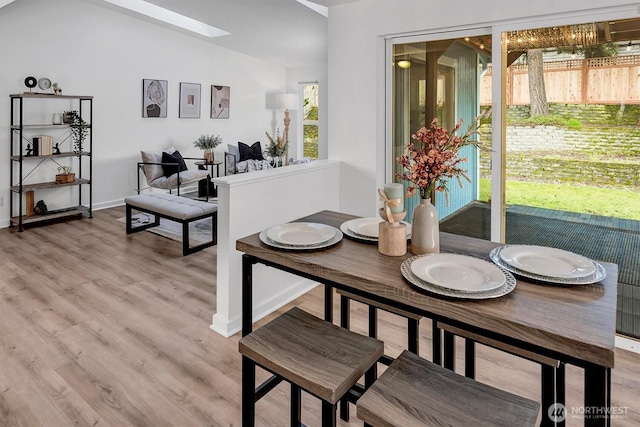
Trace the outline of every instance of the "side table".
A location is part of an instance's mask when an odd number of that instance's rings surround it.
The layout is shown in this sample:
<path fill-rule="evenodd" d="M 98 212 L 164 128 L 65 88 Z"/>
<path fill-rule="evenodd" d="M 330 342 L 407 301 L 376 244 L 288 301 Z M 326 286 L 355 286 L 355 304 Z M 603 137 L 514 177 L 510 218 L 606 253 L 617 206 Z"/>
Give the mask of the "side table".
<path fill-rule="evenodd" d="M 206 197 L 208 192 L 209 197 L 217 197 L 217 187 L 210 180 L 204 179 L 199 182 L 198 189 L 198 197 Z M 219 177 L 219 167 L 224 162 L 215 160 L 213 162 L 199 161 L 193 163 L 198 166 L 198 169 L 203 170 L 209 169 L 211 178 Z M 216 174 L 213 173 L 214 165 L 216 170 Z"/>

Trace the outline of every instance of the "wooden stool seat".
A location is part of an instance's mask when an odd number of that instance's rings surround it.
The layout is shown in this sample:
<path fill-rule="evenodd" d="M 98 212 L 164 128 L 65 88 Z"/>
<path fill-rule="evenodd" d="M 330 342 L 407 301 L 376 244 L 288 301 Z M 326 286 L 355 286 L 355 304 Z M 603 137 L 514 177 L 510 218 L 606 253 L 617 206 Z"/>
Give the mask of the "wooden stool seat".
<path fill-rule="evenodd" d="M 441 425 L 454 426 L 537 426 L 540 419 L 540 403 L 503 391 L 456 374 L 449 370 L 427 361 L 405 350 L 365 393 L 357 402 L 357 416 L 370 426 L 437 426 Z"/>
<path fill-rule="evenodd" d="M 323 400 L 323 418 L 332 410 L 335 423 L 335 405 L 365 373 L 369 374 L 383 352 L 384 347 L 381 341 L 346 330 L 314 316 L 298 308 L 294 308 L 242 338 L 239 343 L 239 352 L 256 364 L 300 388 Z M 325 411 L 325 402 L 333 406 Z"/>
<path fill-rule="evenodd" d="M 441 322 L 437 322 L 437 328 L 445 332 L 445 342 L 450 341 L 450 345 L 444 345 L 445 357 L 445 367 L 454 371 L 454 347 L 453 336 L 458 336 L 465 339 L 465 376 L 475 379 L 475 342 L 479 343 L 540 364 L 541 368 L 541 403 L 544 410 L 555 404 L 565 404 L 566 400 L 565 391 L 565 365 L 560 360 L 533 352 L 468 330 Z M 451 337 L 449 340 L 446 336 L 448 333 Z"/>

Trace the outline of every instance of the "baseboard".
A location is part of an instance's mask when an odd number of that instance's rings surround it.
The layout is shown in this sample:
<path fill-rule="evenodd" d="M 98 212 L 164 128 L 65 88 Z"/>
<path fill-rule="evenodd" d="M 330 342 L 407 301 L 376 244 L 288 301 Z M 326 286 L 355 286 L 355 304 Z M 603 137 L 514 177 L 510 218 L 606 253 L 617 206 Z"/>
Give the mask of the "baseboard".
<path fill-rule="evenodd" d="M 301 279 L 299 282 L 283 290 L 277 294 L 253 308 L 253 322 L 257 321 L 308 292 L 320 284 L 306 279 Z M 210 329 L 227 338 L 241 331 L 242 327 L 242 320 L 240 316 L 230 319 L 225 319 L 217 313 L 213 315 L 212 322 Z"/>
<path fill-rule="evenodd" d="M 619 335 L 616 335 L 615 340 L 615 347 L 629 351 L 640 355 L 640 341 L 638 340 Z"/>

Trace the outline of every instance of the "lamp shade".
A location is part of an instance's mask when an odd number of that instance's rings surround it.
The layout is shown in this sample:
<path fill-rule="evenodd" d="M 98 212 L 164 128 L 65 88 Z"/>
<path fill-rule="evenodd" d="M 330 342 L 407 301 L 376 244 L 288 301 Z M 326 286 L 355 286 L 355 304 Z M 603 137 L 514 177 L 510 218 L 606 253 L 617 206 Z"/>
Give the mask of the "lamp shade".
<path fill-rule="evenodd" d="M 280 94 L 276 96 L 276 109 L 282 109 L 295 110 L 297 107 L 297 94 Z"/>

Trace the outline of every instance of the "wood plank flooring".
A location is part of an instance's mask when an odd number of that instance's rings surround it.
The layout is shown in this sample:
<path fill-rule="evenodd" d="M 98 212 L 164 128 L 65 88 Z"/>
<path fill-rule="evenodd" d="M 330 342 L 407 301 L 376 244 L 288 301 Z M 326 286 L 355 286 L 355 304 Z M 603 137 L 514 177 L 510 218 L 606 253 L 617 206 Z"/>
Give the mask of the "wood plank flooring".
<path fill-rule="evenodd" d="M 240 356 L 238 352 L 238 335 L 225 339 L 210 330 L 211 317 L 215 312 L 216 284 L 216 260 L 214 247 L 183 258 L 180 243 L 146 232 L 126 236 L 124 225 L 114 220 L 124 215 L 124 207 L 96 211 L 92 220 L 82 219 L 29 228 L 21 234 L 14 228 L 0 230 L 0 426 L 236 426 L 240 424 Z M 479 345 L 477 367 L 479 380 L 535 400 L 539 397 L 539 366 Z M 617 349 L 613 380 L 613 406 L 628 407 L 626 417 L 613 420 L 613 426 L 640 425 L 640 356 Z M 283 383 L 257 404 L 257 426 L 288 426 L 288 388 Z M 405 344 L 405 321 L 393 315 L 380 313 L 380 338 L 387 342 L 387 354 L 398 355 Z M 580 369 L 568 367 L 567 406 L 581 406 L 583 374 Z M 283 309 L 296 305 L 317 315 L 322 316 L 322 291 L 318 288 Z M 319 425 L 320 403 L 310 396 L 303 396 L 303 422 L 310 426 Z M 352 329 L 364 332 L 367 324 L 366 306 L 353 302 L 352 307 Z M 431 343 L 430 322 L 421 322 L 421 354 L 429 359 Z M 352 421 L 341 426 L 361 426 L 352 407 Z M 582 420 L 569 417 L 568 426 L 582 425 Z M 263 380 L 268 375 L 259 371 L 258 379 Z"/>

